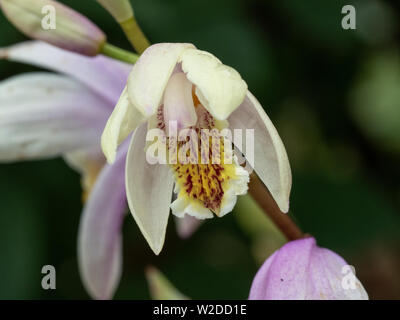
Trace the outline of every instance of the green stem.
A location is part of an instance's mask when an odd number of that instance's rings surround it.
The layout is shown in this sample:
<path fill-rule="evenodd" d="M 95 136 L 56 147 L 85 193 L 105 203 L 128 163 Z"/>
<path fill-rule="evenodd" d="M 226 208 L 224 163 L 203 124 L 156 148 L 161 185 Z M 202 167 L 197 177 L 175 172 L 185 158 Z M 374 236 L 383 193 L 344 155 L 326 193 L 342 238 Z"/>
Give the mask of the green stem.
<path fill-rule="evenodd" d="M 125 34 L 132 45 L 139 54 L 143 53 L 150 45 L 149 41 L 144 34 L 133 15 L 131 18 L 125 21 L 120 23 L 120 25 Z"/>
<path fill-rule="evenodd" d="M 105 43 L 102 48 L 100 53 L 114 59 L 126 62 L 133 64 L 134 63 L 138 60 L 139 56 L 139 55 L 132 53 L 128 51 L 115 46 L 108 43 Z"/>

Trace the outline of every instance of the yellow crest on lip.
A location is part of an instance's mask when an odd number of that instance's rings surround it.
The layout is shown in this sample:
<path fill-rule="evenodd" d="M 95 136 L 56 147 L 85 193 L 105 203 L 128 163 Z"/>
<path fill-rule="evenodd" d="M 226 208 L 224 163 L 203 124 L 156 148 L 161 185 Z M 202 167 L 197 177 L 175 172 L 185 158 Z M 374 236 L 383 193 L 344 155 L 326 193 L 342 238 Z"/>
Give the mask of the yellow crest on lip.
<path fill-rule="evenodd" d="M 219 163 L 212 163 L 213 153 L 210 149 L 208 163 L 189 164 L 183 164 L 179 163 L 171 166 L 175 173 L 176 182 L 179 186 L 180 191 L 177 197 L 188 197 L 190 201 L 198 202 L 218 215 L 227 186 L 228 181 L 231 179 L 235 179 L 235 170 L 236 172 L 235 164 L 224 163 L 224 155 L 225 157 L 223 139 L 219 137 L 220 141 L 219 145 L 221 162 Z M 198 148 L 199 154 L 201 151 L 201 147 L 200 144 Z"/>

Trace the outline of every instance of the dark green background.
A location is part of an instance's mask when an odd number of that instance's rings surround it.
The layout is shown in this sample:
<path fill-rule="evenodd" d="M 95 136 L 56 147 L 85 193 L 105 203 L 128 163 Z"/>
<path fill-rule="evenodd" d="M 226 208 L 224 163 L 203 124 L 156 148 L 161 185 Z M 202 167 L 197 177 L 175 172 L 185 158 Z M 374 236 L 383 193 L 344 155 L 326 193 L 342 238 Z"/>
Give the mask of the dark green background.
<path fill-rule="evenodd" d="M 400 183 L 400 106 L 399 3 L 394 1 L 352 1 L 288 0 L 280 1 L 232 0 L 174 0 L 133 0 L 137 20 L 152 42 L 191 42 L 201 49 L 209 51 L 240 72 L 275 124 L 287 148 L 293 171 L 293 186 L 291 198 L 291 211 L 302 228 L 316 237 L 320 245 L 336 251 L 354 266 L 371 298 L 400 298 Z M 55 299 L 88 298 L 79 279 L 76 257 L 76 236 L 82 204 L 79 176 L 60 159 L 0 165 L 0 299 Z M 185 294 L 193 298 L 212 298 L 234 299 L 247 297 L 252 278 L 258 267 L 253 255 L 251 235 L 240 227 L 233 213 L 222 219 L 214 219 L 204 224 L 191 239 L 184 241 L 178 238 L 171 220 L 163 252 L 157 257 L 153 255 L 132 218 L 127 216 L 124 227 L 124 265 L 122 281 L 115 298 L 150 298 L 143 270 L 147 265 L 154 264 Z M 76 1 L 63 1 L 86 15 L 105 31 L 111 43 L 129 49 L 129 45 L 115 22 L 95 1 Z M 10 45 L 26 39 L 0 14 L 0 46 Z M 57 289 L 52 291 L 41 290 L 41 267 L 46 264 L 54 265 L 57 270 Z M 352 3 L 357 9 L 357 30 L 342 30 L 341 25 L 341 7 Z M 0 79 L 37 69 L 22 64 L 0 61 Z"/>

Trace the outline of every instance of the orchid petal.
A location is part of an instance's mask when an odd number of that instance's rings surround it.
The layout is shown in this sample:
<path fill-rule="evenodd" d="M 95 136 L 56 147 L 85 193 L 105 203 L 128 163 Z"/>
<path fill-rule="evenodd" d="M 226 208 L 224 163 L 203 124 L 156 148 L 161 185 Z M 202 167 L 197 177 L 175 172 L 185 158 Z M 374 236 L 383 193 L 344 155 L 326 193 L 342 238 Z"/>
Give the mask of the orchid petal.
<path fill-rule="evenodd" d="M 188 48 L 193 48 L 193 44 L 179 43 L 162 43 L 153 45 L 146 49 L 134 66 L 128 80 L 127 85 L 129 97 L 134 106 L 138 108 L 142 112 L 144 116 L 148 117 L 155 114 L 161 103 L 165 88 L 169 79 L 173 72 L 175 67 L 179 60 L 183 51 Z"/>
<path fill-rule="evenodd" d="M 121 148 L 116 161 L 113 165 L 106 165 L 101 172 L 92 191 L 86 204 L 81 218 L 78 236 L 78 259 L 82 280 L 87 290 L 93 298 L 100 299 L 111 299 L 120 279 L 122 264 L 122 248 L 121 229 L 126 207 L 125 178 L 124 174 L 127 144 Z"/>
<path fill-rule="evenodd" d="M 113 163 L 115 159 L 117 148 L 122 141 L 145 120 L 141 113 L 130 103 L 127 92 L 125 87 L 119 100 L 107 123 L 101 138 L 101 143 L 102 149 L 109 163 Z"/>
<path fill-rule="evenodd" d="M 171 121 L 176 121 L 178 133 L 181 129 L 195 125 L 197 121 L 197 116 L 193 102 L 192 91 L 192 83 L 188 81 L 184 73 L 180 72 L 172 75 L 165 90 L 164 97 L 164 120 L 167 132 Z"/>
<path fill-rule="evenodd" d="M 61 75 L 45 73 L 33 73 L 26 75 L 15 76 L 0 83 L 0 161 L 12 161 L 53 157 L 68 152 L 92 146 L 98 142 L 101 131 L 105 124 L 108 114 L 108 107 L 103 100 L 72 79 Z"/>
<path fill-rule="evenodd" d="M 99 55 L 92 58 L 84 56 L 58 48 L 40 41 L 28 41 L 19 44 L 4 48 L 0 48 L 0 59 L 7 59 L 13 61 L 26 63 L 63 73 L 71 76 L 80 81 L 95 92 L 106 99 L 110 102 L 110 107 L 115 105 L 123 89 L 132 66 L 128 64 Z"/>
<path fill-rule="evenodd" d="M 288 212 L 289 208 L 289 198 L 291 187 L 291 170 L 287 154 L 285 148 L 277 131 L 260 104 L 252 94 L 248 92 L 246 97 L 242 104 L 236 109 L 228 119 L 231 129 L 241 129 L 243 133 L 247 129 L 254 129 L 254 168 L 256 172 L 268 189 L 282 212 Z M 236 146 L 240 151 L 246 155 L 246 150 L 241 146 Z"/>
<path fill-rule="evenodd" d="M 126 172 L 126 185 L 128 204 L 133 216 L 141 231 L 154 253 L 158 255 L 163 247 L 168 220 L 174 180 L 172 173 L 168 165 L 164 164 L 158 164 L 150 165 L 146 160 L 145 148 L 147 127 L 145 123 L 134 131 L 127 157 Z"/>
<path fill-rule="evenodd" d="M 247 84 L 242 79 L 239 73 L 231 67 L 224 65 L 214 56 L 207 52 L 194 49 L 186 49 L 182 55 L 182 70 L 186 73 L 188 78 L 196 87 L 196 94 L 202 104 L 213 116 L 219 120 L 224 120 L 242 103 L 247 91 Z"/>

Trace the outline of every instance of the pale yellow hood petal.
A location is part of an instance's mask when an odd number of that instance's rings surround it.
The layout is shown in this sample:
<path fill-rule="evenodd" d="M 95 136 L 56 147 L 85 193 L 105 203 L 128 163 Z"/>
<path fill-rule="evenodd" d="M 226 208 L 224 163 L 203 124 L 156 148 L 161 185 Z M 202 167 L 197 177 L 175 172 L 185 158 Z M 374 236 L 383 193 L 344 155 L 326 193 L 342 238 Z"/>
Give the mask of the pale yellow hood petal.
<path fill-rule="evenodd" d="M 203 105 L 213 116 L 219 120 L 224 120 L 242 103 L 247 91 L 247 85 L 238 72 L 232 68 L 221 63 L 221 61 L 211 54 L 207 52 L 194 49 L 186 49 L 182 55 L 182 70 L 186 73 L 188 78 L 196 87 L 196 94 Z"/>
<path fill-rule="evenodd" d="M 183 51 L 188 48 L 194 48 L 193 44 L 181 43 L 159 43 L 151 46 L 143 53 L 135 64 L 128 79 L 127 88 L 130 100 L 143 114 L 144 116 L 148 117 L 156 113 L 158 107 L 160 106 L 167 83 L 175 68 L 180 58 Z"/>

